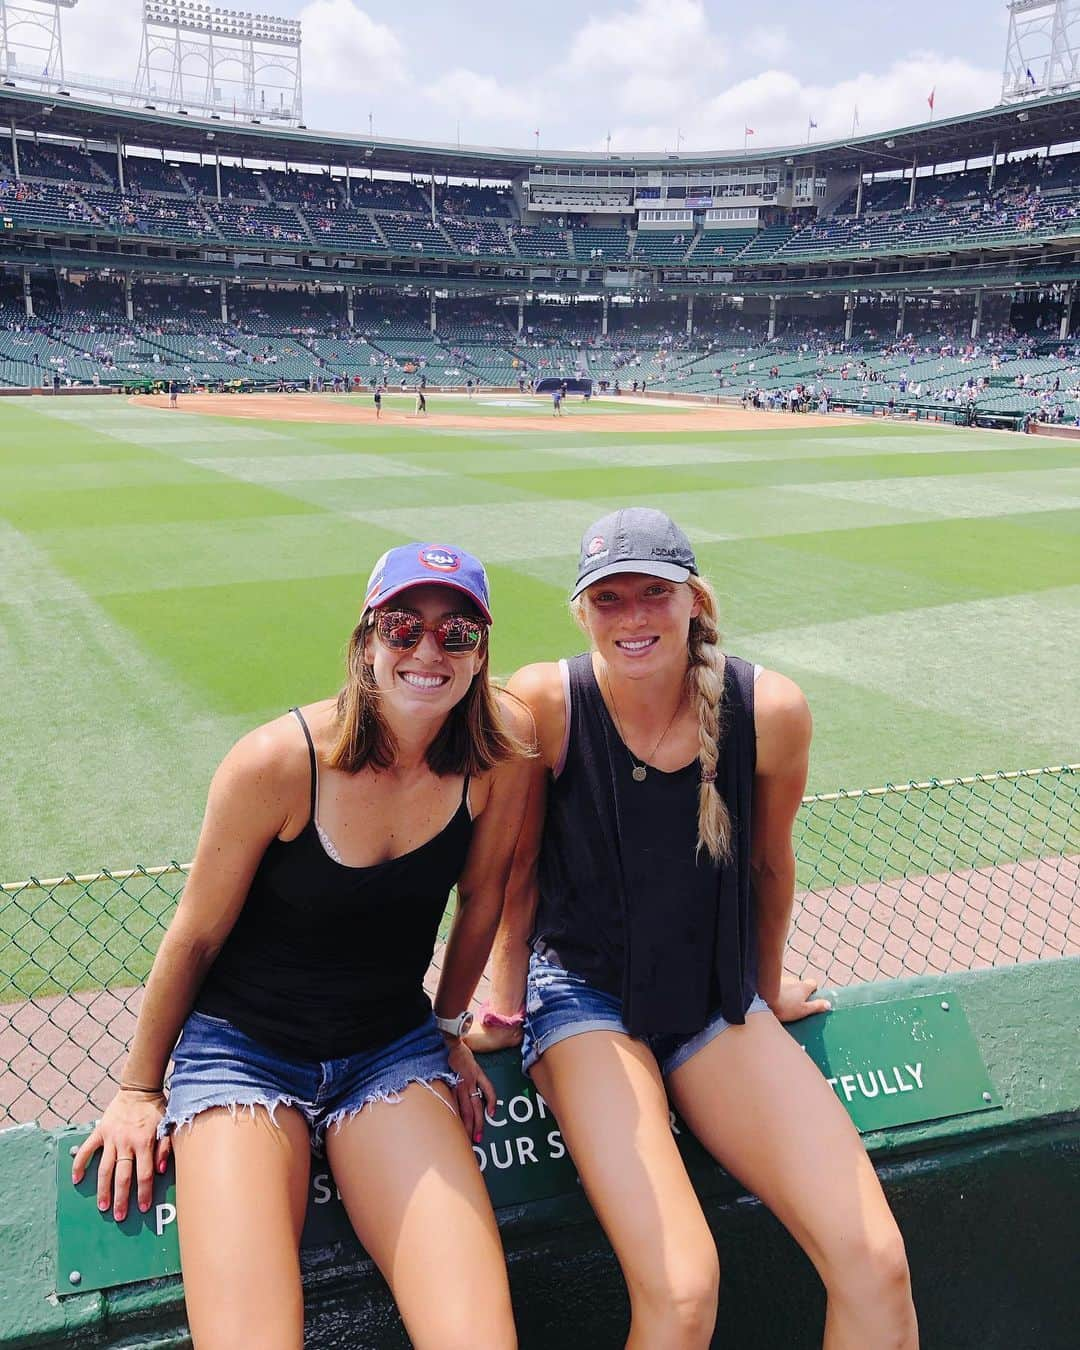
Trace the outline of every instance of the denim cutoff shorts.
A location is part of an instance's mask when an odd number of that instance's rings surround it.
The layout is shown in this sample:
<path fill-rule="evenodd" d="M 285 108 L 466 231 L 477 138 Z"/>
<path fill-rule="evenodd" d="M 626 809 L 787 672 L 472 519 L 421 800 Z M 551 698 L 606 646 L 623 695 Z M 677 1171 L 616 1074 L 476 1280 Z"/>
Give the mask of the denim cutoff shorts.
<path fill-rule="evenodd" d="M 186 1021 L 174 1051 L 166 1114 L 158 1128 L 159 1137 L 191 1123 L 199 1113 L 221 1106 L 233 1111 L 266 1107 L 272 1121 L 278 1106 L 292 1106 L 302 1113 L 312 1130 L 313 1147 L 321 1152 L 327 1129 L 376 1102 L 397 1103 L 407 1086 L 418 1083 L 433 1091 L 435 1081 L 454 1087 L 460 1079 L 449 1067 L 446 1045 L 431 1015 L 418 1027 L 385 1046 L 329 1061 L 301 1061 L 289 1059 L 243 1033 L 227 1020 L 193 1010 Z"/>
<path fill-rule="evenodd" d="M 581 976 L 567 970 L 533 952 L 529 963 L 522 1056 L 523 1071 L 528 1073 L 543 1053 L 559 1042 L 585 1032 L 600 1030 L 612 1031 L 630 1036 L 621 1016 L 621 999 L 593 987 Z M 700 1031 L 690 1034 L 661 1034 L 642 1038 L 653 1052 L 663 1076 L 670 1075 L 731 1025 L 718 1011 L 712 1015 Z M 768 1005 L 756 994 L 746 1014 L 768 1011 Z"/>

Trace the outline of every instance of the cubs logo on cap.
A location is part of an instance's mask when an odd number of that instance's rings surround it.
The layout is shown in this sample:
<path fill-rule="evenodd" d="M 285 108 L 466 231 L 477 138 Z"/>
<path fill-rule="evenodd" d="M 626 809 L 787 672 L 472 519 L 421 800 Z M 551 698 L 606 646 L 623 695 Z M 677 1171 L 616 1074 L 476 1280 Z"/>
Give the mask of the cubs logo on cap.
<path fill-rule="evenodd" d="M 385 605 L 404 590 L 416 585 L 439 585 L 448 587 L 469 598 L 488 622 L 492 622 L 489 584 L 485 568 L 477 558 L 461 549 L 429 543 L 413 543 L 389 550 L 378 559 L 367 582 L 364 608 Z"/>
<path fill-rule="evenodd" d="M 596 535 L 588 543 L 586 551 L 588 556 L 592 557 L 596 556 L 605 550 L 605 541 L 602 536 Z"/>
<path fill-rule="evenodd" d="M 445 573 L 458 571 L 461 566 L 461 558 L 458 553 L 448 548 L 436 546 L 422 548 L 418 555 L 419 560 L 422 565 L 435 571 Z"/>

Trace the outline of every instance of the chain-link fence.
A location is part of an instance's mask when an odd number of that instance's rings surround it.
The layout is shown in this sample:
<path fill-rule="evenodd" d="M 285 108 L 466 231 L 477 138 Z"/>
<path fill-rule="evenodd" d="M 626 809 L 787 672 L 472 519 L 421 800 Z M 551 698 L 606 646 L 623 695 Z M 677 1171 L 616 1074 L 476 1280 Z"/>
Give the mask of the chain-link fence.
<path fill-rule="evenodd" d="M 789 971 L 835 985 L 913 974 L 965 970 L 1080 953 L 1080 764 L 806 797 L 795 828 L 799 883 L 787 963 Z M 29 1120 L 54 1125 L 91 1119 L 110 1099 L 140 1003 L 141 985 L 186 878 L 186 867 L 176 865 L 6 884 L 0 892 L 0 1128 Z M 437 979 L 438 952 L 429 979 Z"/>

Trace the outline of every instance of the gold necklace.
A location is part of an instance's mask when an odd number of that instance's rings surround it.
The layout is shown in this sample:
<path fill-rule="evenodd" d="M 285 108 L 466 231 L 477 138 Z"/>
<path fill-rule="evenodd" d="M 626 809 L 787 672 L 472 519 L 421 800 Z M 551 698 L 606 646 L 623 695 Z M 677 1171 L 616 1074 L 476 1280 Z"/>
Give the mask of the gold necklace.
<path fill-rule="evenodd" d="M 647 767 L 655 767 L 651 763 L 671 728 L 682 707 L 683 698 L 681 695 L 671 718 L 653 747 L 651 752 L 642 762 L 638 762 L 630 749 L 620 720 L 609 677 L 605 671 L 604 678 L 613 715 L 620 737 L 632 764 L 631 776 L 636 783 L 644 782 L 647 776 Z"/>

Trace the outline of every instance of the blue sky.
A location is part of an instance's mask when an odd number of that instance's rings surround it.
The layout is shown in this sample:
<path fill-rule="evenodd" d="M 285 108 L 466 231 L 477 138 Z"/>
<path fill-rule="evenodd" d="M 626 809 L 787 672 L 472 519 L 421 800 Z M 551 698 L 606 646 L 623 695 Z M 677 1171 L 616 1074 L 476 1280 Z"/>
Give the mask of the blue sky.
<path fill-rule="evenodd" d="M 871 6 L 851 0 L 763 0 L 753 5 L 720 4 L 715 0 L 598 0 L 590 6 L 555 0 L 538 5 L 488 5 L 412 0 L 399 8 L 358 0 L 265 0 L 248 8 L 303 20 L 305 115 L 307 126 L 367 132 L 370 113 L 377 135 L 533 148 L 537 128 L 542 148 L 603 149 L 610 133 L 612 150 L 741 147 L 744 127 L 753 127 L 755 147 L 804 142 L 811 117 L 819 124 L 814 137 L 849 134 L 855 106 L 864 132 L 925 119 L 932 87 L 937 117 L 997 103 L 1007 34 L 1007 10 L 1002 0 L 916 0 Z M 63 17 L 67 69 L 132 79 L 138 60 L 141 0 L 83 0 Z"/>

